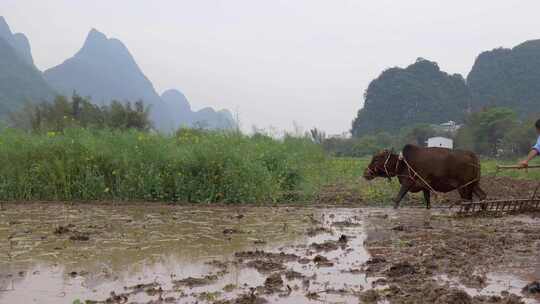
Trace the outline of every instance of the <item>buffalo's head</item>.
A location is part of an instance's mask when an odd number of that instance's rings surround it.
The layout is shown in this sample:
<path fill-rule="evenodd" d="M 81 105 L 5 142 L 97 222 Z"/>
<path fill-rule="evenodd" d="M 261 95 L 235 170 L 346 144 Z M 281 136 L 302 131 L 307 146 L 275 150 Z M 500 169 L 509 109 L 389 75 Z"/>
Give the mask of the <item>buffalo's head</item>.
<path fill-rule="evenodd" d="M 387 168 L 389 160 L 393 153 L 390 151 L 385 149 L 385 150 L 379 152 L 373 155 L 370 163 L 364 171 L 363 177 L 367 180 L 371 180 L 377 177 L 381 177 L 390 178 L 389 173 Z"/>

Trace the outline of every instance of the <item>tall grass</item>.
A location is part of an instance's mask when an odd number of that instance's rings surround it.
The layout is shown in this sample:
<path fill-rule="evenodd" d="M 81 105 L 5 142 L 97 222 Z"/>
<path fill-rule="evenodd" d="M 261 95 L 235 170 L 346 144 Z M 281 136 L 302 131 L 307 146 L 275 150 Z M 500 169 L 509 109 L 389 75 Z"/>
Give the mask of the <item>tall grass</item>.
<path fill-rule="evenodd" d="M 269 202 L 283 200 L 296 200 L 314 194 L 330 177 L 324 174 L 330 170 L 328 161 L 321 148 L 305 138 L 287 138 L 280 140 L 258 135 L 250 137 L 236 133 L 210 133 L 185 130 L 174 136 L 167 136 L 134 131 L 114 131 L 78 129 L 67 129 L 61 135 L 51 132 L 42 135 L 30 134 L 14 130 L 0 130 L 0 200 L 98 200 L 212 202 L 232 203 L 237 202 Z"/>

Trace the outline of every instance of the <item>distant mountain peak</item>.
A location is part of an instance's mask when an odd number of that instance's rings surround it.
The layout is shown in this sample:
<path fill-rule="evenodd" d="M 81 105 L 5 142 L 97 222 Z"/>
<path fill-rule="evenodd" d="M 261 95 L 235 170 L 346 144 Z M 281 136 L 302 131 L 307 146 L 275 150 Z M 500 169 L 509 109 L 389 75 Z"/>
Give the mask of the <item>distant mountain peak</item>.
<path fill-rule="evenodd" d="M 171 106 L 175 107 L 178 111 L 179 112 L 189 112 L 191 111 L 191 107 L 187 99 L 184 94 L 179 91 L 175 89 L 169 89 L 164 92 L 161 96 L 162 100 L 169 104 Z"/>
<path fill-rule="evenodd" d="M 9 33 L 10 35 L 12 34 L 10 28 L 5 19 L 3 16 L 0 16 L 0 36 L 1 36 L 5 33 Z"/>
<path fill-rule="evenodd" d="M 105 34 L 99 31 L 94 28 L 92 28 L 89 32 L 83 46 L 79 52 L 79 54 L 92 53 L 102 53 L 107 52 L 110 48 L 111 43 L 110 43 L 112 39 L 107 38 Z"/>
<path fill-rule="evenodd" d="M 0 92 L 0 119 L 4 119 L 8 117 L 9 113 L 17 112 L 22 108 L 25 102 L 35 102 L 43 100 L 51 100 L 55 93 L 48 85 L 40 72 L 34 67 L 26 62 L 17 49 L 13 47 L 12 42 L 0 36 L 0 65 L 1 69 Z"/>
<path fill-rule="evenodd" d="M 92 28 L 88 34 L 87 36 L 86 43 L 90 43 L 98 41 L 104 41 L 108 40 L 107 36 L 103 33 L 94 28 Z"/>
<path fill-rule="evenodd" d="M 536 39 L 532 40 L 528 40 L 514 47 L 513 50 L 520 49 L 530 48 L 533 49 L 539 49 L 540 47 L 540 39 Z"/>
<path fill-rule="evenodd" d="M 126 46 L 118 39 L 108 37 L 103 33 L 94 28 L 89 31 L 83 46 L 76 54 L 59 65 L 45 71 L 44 75 L 47 81 L 62 94 L 69 95 L 75 90 L 83 96 L 91 96 L 94 101 L 105 104 L 113 100 L 126 101 L 135 101 L 141 99 L 150 107 L 150 117 L 157 129 L 168 132 L 174 130 L 181 124 L 192 125 L 194 121 L 206 121 L 211 128 L 220 128 L 230 125 L 227 115 L 202 112 L 203 113 L 193 112 L 185 96 L 177 90 L 167 90 L 161 97 L 157 93 L 153 85 L 140 68 Z"/>
<path fill-rule="evenodd" d="M 20 33 L 13 34 L 7 22 L 3 16 L 0 16 L 0 37 L 7 41 L 11 46 L 25 62 L 33 66 L 33 59 L 31 53 L 30 43 L 24 34 Z"/>

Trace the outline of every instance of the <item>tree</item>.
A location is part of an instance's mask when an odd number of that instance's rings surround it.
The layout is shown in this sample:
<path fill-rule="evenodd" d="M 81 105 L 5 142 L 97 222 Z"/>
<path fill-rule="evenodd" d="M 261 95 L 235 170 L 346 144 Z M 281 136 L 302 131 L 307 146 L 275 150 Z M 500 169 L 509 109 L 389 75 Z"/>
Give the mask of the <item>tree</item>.
<path fill-rule="evenodd" d="M 75 93 L 70 100 L 63 96 L 57 96 L 52 103 L 44 102 L 37 104 L 26 104 L 22 110 L 12 115 L 10 120 L 13 127 L 29 130 L 36 132 L 47 131 L 51 131 L 60 132 L 67 128 L 72 127 L 124 129 L 136 129 L 144 131 L 148 130 L 152 127 L 149 118 L 149 110 L 144 105 L 142 100 L 137 101 L 133 107 L 130 102 L 122 103 L 113 100 L 109 106 L 104 106 L 100 107 L 91 103 L 88 98 L 84 98 Z"/>
<path fill-rule="evenodd" d="M 474 113 L 469 117 L 464 127 L 459 130 L 456 140 L 456 145 L 460 147 L 468 147 L 476 152 L 486 155 L 494 156 L 498 154 L 499 148 L 502 148 L 502 139 L 506 136 L 508 131 L 515 127 L 518 123 L 517 116 L 513 110 L 506 108 L 497 107 Z"/>
<path fill-rule="evenodd" d="M 417 124 L 413 126 L 406 128 L 402 131 L 400 136 L 404 141 L 401 145 L 410 144 L 414 144 L 420 146 L 425 146 L 427 140 L 431 137 L 435 136 L 436 132 L 431 125 L 427 124 Z"/>
<path fill-rule="evenodd" d="M 536 119 L 528 119 L 524 121 L 517 124 L 506 132 L 504 136 L 501 141 L 501 146 L 503 151 L 503 155 L 508 156 L 522 155 L 526 155 L 531 149 L 537 137 L 534 125 Z"/>

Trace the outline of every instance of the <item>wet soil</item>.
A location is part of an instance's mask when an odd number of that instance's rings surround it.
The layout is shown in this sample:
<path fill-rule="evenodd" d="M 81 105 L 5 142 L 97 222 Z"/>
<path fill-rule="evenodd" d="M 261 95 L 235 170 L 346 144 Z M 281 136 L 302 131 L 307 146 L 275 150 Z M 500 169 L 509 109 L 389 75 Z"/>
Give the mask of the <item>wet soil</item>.
<path fill-rule="evenodd" d="M 360 209 L 337 209 L 298 207 L 204 207 L 151 204 L 86 205 L 82 204 L 29 203 L 24 204 L 6 204 L 0 215 L 0 303 L 72 303 L 77 300 L 93 303 L 297 303 L 309 302 L 307 294 L 317 294 L 317 300 L 328 302 L 357 303 L 357 291 L 368 287 L 370 282 L 363 273 L 345 273 L 346 269 L 357 268 L 370 257 L 361 245 L 366 236 L 361 225 L 336 228 L 331 224 L 335 221 L 344 221 L 361 215 Z"/>
<path fill-rule="evenodd" d="M 72 303 L 77 299 L 91 303 L 395 303 L 540 303 L 534 282 L 540 280 L 540 219 L 537 214 L 516 215 L 494 218 L 456 218 L 446 211 L 406 208 L 396 211 L 389 209 L 321 207 L 231 207 L 177 206 L 164 204 L 74 205 L 33 203 L 29 204 L 6 204 L 0 214 L 0 303 Z"/>
<path fill-rule="evenodd" d="M 527 283 L 537 279 L 540 274 L 540 264 L 536 254 L 540 248 L 540 221 L 535 214 L 494 218 L 455 218 L 447 214 L 433 212 L 402 209 L 386 218 L 371 219 L 367 238 L 365 245 L 373 257 L 364 264 L 364 271 L 376 276 L 384 276 L 389 288 L 378 295 L 393 303 L 537 303 L 540 298 L 522 293 L 522 289 Z M 526 295 L 525 299 L 518 298 Z"/>

